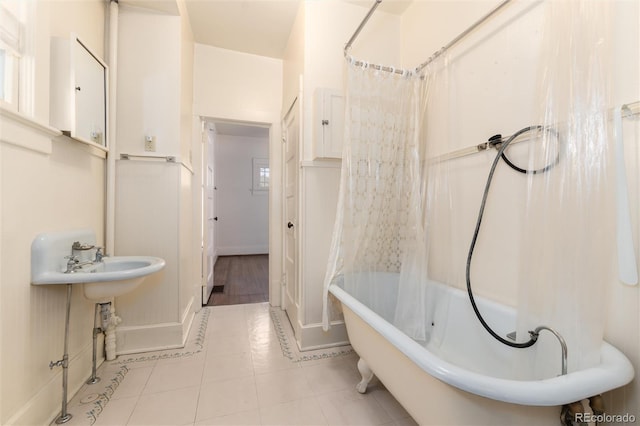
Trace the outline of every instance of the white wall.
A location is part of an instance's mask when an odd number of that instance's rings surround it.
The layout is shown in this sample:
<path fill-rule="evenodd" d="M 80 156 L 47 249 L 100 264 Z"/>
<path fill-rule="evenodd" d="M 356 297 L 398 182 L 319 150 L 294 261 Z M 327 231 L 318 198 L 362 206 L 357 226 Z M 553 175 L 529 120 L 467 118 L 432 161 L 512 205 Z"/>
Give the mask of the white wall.
<path fill-rule="evenodd" d="M 455 118 L 455 124 L 446 131 L 459 148 L 477 144 L 496 133 L 509 134 L 528 125 L 535 124 L 536 113 L 534 101 L 538 93 L 541 50 L 544 22 L 543 2 L 516 2 L 451 50 L 448 98 L 443 98 L 442 109 Z M 414 2 L 403 16 L 403 61 L 406 66 L 419 64 L 499 2 L 441 1 L 437 2 Z M 605 338 L 625 353 L 636 368 L 636 379 L 630 385 L 605 395 L 608 414 L 629 413 L 640 418 L 640 313 L 640 287 L 625 287 L 613 277 L 606 283 L 607 301 L 601 308 L 606 310 Z M 494 215 L 483 222 L 483 232 L 492 236 L 492 242 L 477 250 L 476 292 L 511 305 L 516 303 L 518 251 L 510 240 L 525 225 L 518 215 Z M 450 247 L 438 248 L 448 258 L 435 263 L 442 275 L 462 281 L 466 254 L 492 153 L 484 153 L 452 161 L 456 229 L 460 230 L 454 237 Z M 640 18 L 640 5 L 636 2 L 612 2 L 614 36 L 612 58 L 615 67 L 611 68 L 612 94 L 609 107 L 640 100 L 640 38 L 637 24 Z M 625 120 L 624 129 L 631 200 L 635 246 L 640 248 L 639 219 L 640 188 L 638 151 L 640 130 L 637 120 Z M 513 211 L 520 201 L 499 194 L 513 194 L 524 181 L 509 174 L 495 180 L 492 212 Z M 612 259 L 603 259 L 602 267 L 606 267 Z M 438 120 L 435 112 L 426 119 Z"/>
<path fill-rule="evenodd" d="M 438 74 L 433 83 L 432 98 L 437 99 L 426 122 L 450 124 L 428 126 L 427 140 L 448 142 L 429 144 L 430 156 L 482 143 L 495 134 L 509 135 L 526 126 L 536 124 L 536 100 L 541 40 L 542 3 L 523 2 L 512 5 L 450 50 L 451 57 L 447 72 Z M 477 293 L 487 295 L 505 304 L 513 304 L 516 299 L 517 286 L 503 284 L 518 281 L 518 244 L 509 243 L 510 248 L 498 258 L 493 254 L 523 226 L 521 215 L 515 214 L 524 202 L 520 197 L 523 178 L 499 167 L 492 188 L 493 193 L 503 192 L 510 194 L 494 212 L 513 212 L 509 214 L 487 214 L 483 221 L 483 232 L 489 233 L 498 246 L 484 247 L 485 240 L 481 240 L 474 254 Z M 489 151 L 447 163 L 456 189 L 451 195 L 456 223 L 454 239 L 445 239 L 434 255 L 439 257 L 433 262 L 432 273 L 448 282 L 463 283 L 467 252 L 486 178 L 487 168 L 493 158 L 493 152 Z M 419 2 L 409 8 L 403 16 L 403 60 L 406 66 L 414 66 L 425 61 L 429 56 L 494 6 L 498 2 Z M 436 32 L 443 27 L 443 22 L 449 23 L 446 33 Z M 434 46 L 434 51 L 423 51 L 423 44 Z"/>
<path fill-rule="evenodd" d="M 184 0 L 177 1 L 180 14 L 180 29 L 181 33 L 180 38 L 180 155 L 189 165 L 200 164 L 193 159 L 193 150 L 199 148 L 200 142 L 200 134 L 193 136 L 194 128 L 194 121 L 193 105 L 194 97 L 193 88 L 194 66 L 194 56 L 195 42 Z"/>
<path fill-rule="evenodd" d="M 167 264 L 162 273 L 149 279 L 135 291 L 116 299 L 116 310 L 122 321 L 116 332 L 117 353 L 121 354 L 182 346 L 185 342 L 196 305 L 200 303 L 199 288 L 201 283 L 200 264 L 200 228 L 193 220 L 199 217 L 193 209 L 200 201 L 200 183 L 194 180 L 194 172 L 191 163 L 192 148 L 195 144 L 192 135 L 194 125 L 191 111 L 193 39 L 188 21 L 184 16 L 176 16 L 125 6 L 120 9 L 119 29 L 117 130 L 118 153 L 177 157 L 174 164 L 160 159 L 146 159 L 116 160 L 116 210 L 115 227 L 116 255 L 153 255 L 164 258 Z M 156 136 L 156 152 L 144 152 L 144 140 L 147 135 Z"/>
<path fill-rule="evenodd" d="M 279 113 L 274 113 L 274 109 L 280 110 L 282 91 L 282 61 L 277 59 L 242 53 L 196 43 L 194 57 L 194 114 L 214 118 L 268 124 L 279 121 Z"/>
<path fill-rule="evenodd" d="M 215 178 L 216 186 L 215 197 L 216 215 L 219 219 L 216 223 L 216 253 L 220 255 L 268 254 L 269 233 L 268 222 L 269 217 L 268 192 L 252 192 L 253 169 L 252 164 L 253 159 L 268 159 L 269 153 L 269 138 L 217 135 L 215 146 Z"/>
<path fill-rule="evenodd" d="M 303 160 L 313 160 L 312 140 L 313 134 L 313 94 L 318 87 L 336 89 L 345 92 L 345 61 L 343 53 L 344 46 L 364 17 L 368 9 L 360 6 L 337 0 L 320 1 L 309 1 L 305 2 L 304 86 Z M 401 20 L 399 16 L 377 11 L 370 20 L 353 45 L 350 54 L 356 58 L 377 64 L 394 65 L 400 63 L 401 58 L 399 49 Z"/>
<path fill-rule="evenodd" d="M 98 243 L 104 243 L 104 182 L 105 164 L 103 152 L 65 138 L 52 141 L 55 133 L 39 126 L 18 122 L 2 113 L 0 119 L 0 411 L 0 424 L 48 424 L 59 414 L 62 389 L 60 368 L 48 369 L 49 361 L 62 359 L 66 295 L 64 287 L 30 285 L 30 246 L 35 236 L 43 232 L 82 228 L 95 229 Z M 52 3 L 45 0 L 36 2 L 35 47 L 35 121 L 46 124 L 49 120 L 49 36 L 67 36 L 73 31 L 102 57 L 104 50 L 103 45 L 105 6 L 103 1 L 73 1 Z M 69 388 L 70 395 L 77 391 L 90 374 L 94 304 L 84 299 L 80 288 L 74 288 L 71 310 Z"/>
<path fill-rule="evenodd" d="M 119 19 L 118 56 L 118 93 L 123 95 L 117 97 L 117 153 L 144 154 L 144 136 L 156 136 L 156 149 L 155 155 L 181 156 L 181 128 L 180 124 L 181 114 L 181 20 L 179 16 L 166 15 L 143 9 L 121 6 Z"/>
<path fill-rule="evenodd" d="M 282 101 L 280 117 L 284 117 L 292 105 L 295 99 L 299 96 L 300 84 L 300 77 L 304 75 L 305 59 L 305 24 L 306 2 L 300 2 L 297 14 L 289 36 L 288 42 L 283 55 Z"/>

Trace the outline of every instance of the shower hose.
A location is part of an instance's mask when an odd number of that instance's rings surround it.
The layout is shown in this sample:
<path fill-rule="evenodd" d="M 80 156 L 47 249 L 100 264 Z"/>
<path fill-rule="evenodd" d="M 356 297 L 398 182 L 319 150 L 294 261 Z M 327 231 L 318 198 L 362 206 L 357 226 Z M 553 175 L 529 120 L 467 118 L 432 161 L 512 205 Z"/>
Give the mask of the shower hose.
<path fill-rule="evenodd" d="M 513 162 L 509 160 L 505 152 L 510 143 L 522 134 L 532 131 L 545 131 L 551 133 L 559 143 L 559 135 L 555 130 L 537 125 L 523 128 L 512 135 L 503 142 L 501 135 L 497 135 L 489 139 L 489 146 L 495 146 L 500 145 L 497 153 L 494 159 L 487 179 L 478 215 L 475 229 L 473 235 L 468 254 L 466 266 L 466 281 L 469 298 L 474 311 L 478 319 L 488 333 L 497 340 L 508 346 L 516 348 L 527 348 L 535 344 L 539 335 L 533 331 L 529 331 L 530 337 L 528 341 L 521 343 L 514 342 L 506 339 L 497 334 L 487 323 L 482 316 L 476 304 L 471 287 L 470 272 L 470 268 L 473 254 L 479 232 L 490 187 L 497 164 L 501 158 L 513 169 L 521 173 L 528 174 L 535 174 L 547 172 L 557 164 L 559 160 L 559 153 L 556 157 L 555 160 L 543 168 L 537 169 L 526 169 L 516 166 Z"/>

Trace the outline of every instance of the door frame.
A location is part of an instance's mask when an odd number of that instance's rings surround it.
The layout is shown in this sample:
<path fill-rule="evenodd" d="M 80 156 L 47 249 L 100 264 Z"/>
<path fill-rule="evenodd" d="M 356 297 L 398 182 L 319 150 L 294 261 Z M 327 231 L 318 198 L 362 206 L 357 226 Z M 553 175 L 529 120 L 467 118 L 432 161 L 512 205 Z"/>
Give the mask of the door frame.
<path fill-rule="evenodd" d="M 269 302 L 271 306 L 281 306 L 281 296 L 282 271 L 280 270 L 282 262 L 280 258 L 282 243 L 280 230 L 283 214 L 281 207 L 282 201 L 281 187 L 279 183 L 281 179 L 281 165 L 280 161 L 282 157 L 281 151 L 282 147 L 280 122 L 256 121 L 248 119 L 233 119 L 210 116 L 201 116 L 201 120 L 206 124 L 219 122 L 243 125 L 264 127 L 269 129 L 269 166 L 273 185 L 269 189 L 269 205 L 268 214 L 269 240 L 268 244 L 269 266 Z M 203 263 L 202 280 L 201 286 L 206 288 L 206 277 L 208 265 Z M 202 233 L 206 228 L 206 217 L 202 214 Z M 206 247 L 202 247 L 202 258 L 204 263 L 206 255 Z M 203 159 L 202 175 L 206 176 L 206 164 Z M 217 250 L 214 245 L 214 265 L 217 257 Z M 216 202 L 214 192 L 214 212 Z"/>

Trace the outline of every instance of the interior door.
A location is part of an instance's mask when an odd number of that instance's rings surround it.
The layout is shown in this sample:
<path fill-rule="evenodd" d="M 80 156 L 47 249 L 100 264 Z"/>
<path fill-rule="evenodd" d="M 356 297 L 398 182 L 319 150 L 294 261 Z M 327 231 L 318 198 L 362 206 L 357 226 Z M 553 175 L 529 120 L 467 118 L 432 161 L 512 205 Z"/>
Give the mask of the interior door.
<path fill-rule="evenodd" d="M 297 101 L 296 100 L 283 120 L 284 140 L 284 194 L 284 248 L 284 290 L 283 305 L 291 322 L 296 338 L 299 333 L 297 325 L 300 299 L 297 268 L 298 254 L 298 177 L 299 165 L 298 152 L 300 127 Z"/>
<path fill-rule="evenodd" d="M 204 263 L 205 278 L 203 287 L 202 302 L 203 306 L 207 303 L 213 289 L 214 282 L 215 246 L 215 223 L 217 218 L 215 218 L 215 185 L 214 162 L 214 146 L 215 134 L 212 129 L 207 128 L 203 134 L 204 142 L 203 164 L 205 172 L 203 175 L 204 180 L 203 184 L 204 212 L 205 223 L 204 230 Z"/>

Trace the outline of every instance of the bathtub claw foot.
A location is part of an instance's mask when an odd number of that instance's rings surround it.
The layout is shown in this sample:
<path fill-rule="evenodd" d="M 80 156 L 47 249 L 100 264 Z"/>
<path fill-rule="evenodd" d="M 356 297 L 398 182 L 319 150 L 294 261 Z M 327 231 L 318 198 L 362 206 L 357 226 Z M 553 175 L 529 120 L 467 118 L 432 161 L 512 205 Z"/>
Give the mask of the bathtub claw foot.
<path fill-rule="evenodd" d="M 592 410 L 594 415 L 601 415 L 605 414 L 605 410 L 604 401 L 601 395 L 596 395 L 589 398 L 589 404 Z"/>
<path fill-rule="evenodd" d="M 363 379 L 355 386 L 357 391 L 362 394 L 366 393 L 367 387 L 371 380 L 373 379 L 374 375 L 372 371 L 364 360 L 360 358 L 357 363 L 357 367 Z"/>
<path fill-rule="evenodd" d="M 574 403 L 563 405 L 561 413 L 561 424 L 564 426 L 583 426 L 587 423 L 583 421 L 584 417 L 584 408 L 580 400 Z"/>

